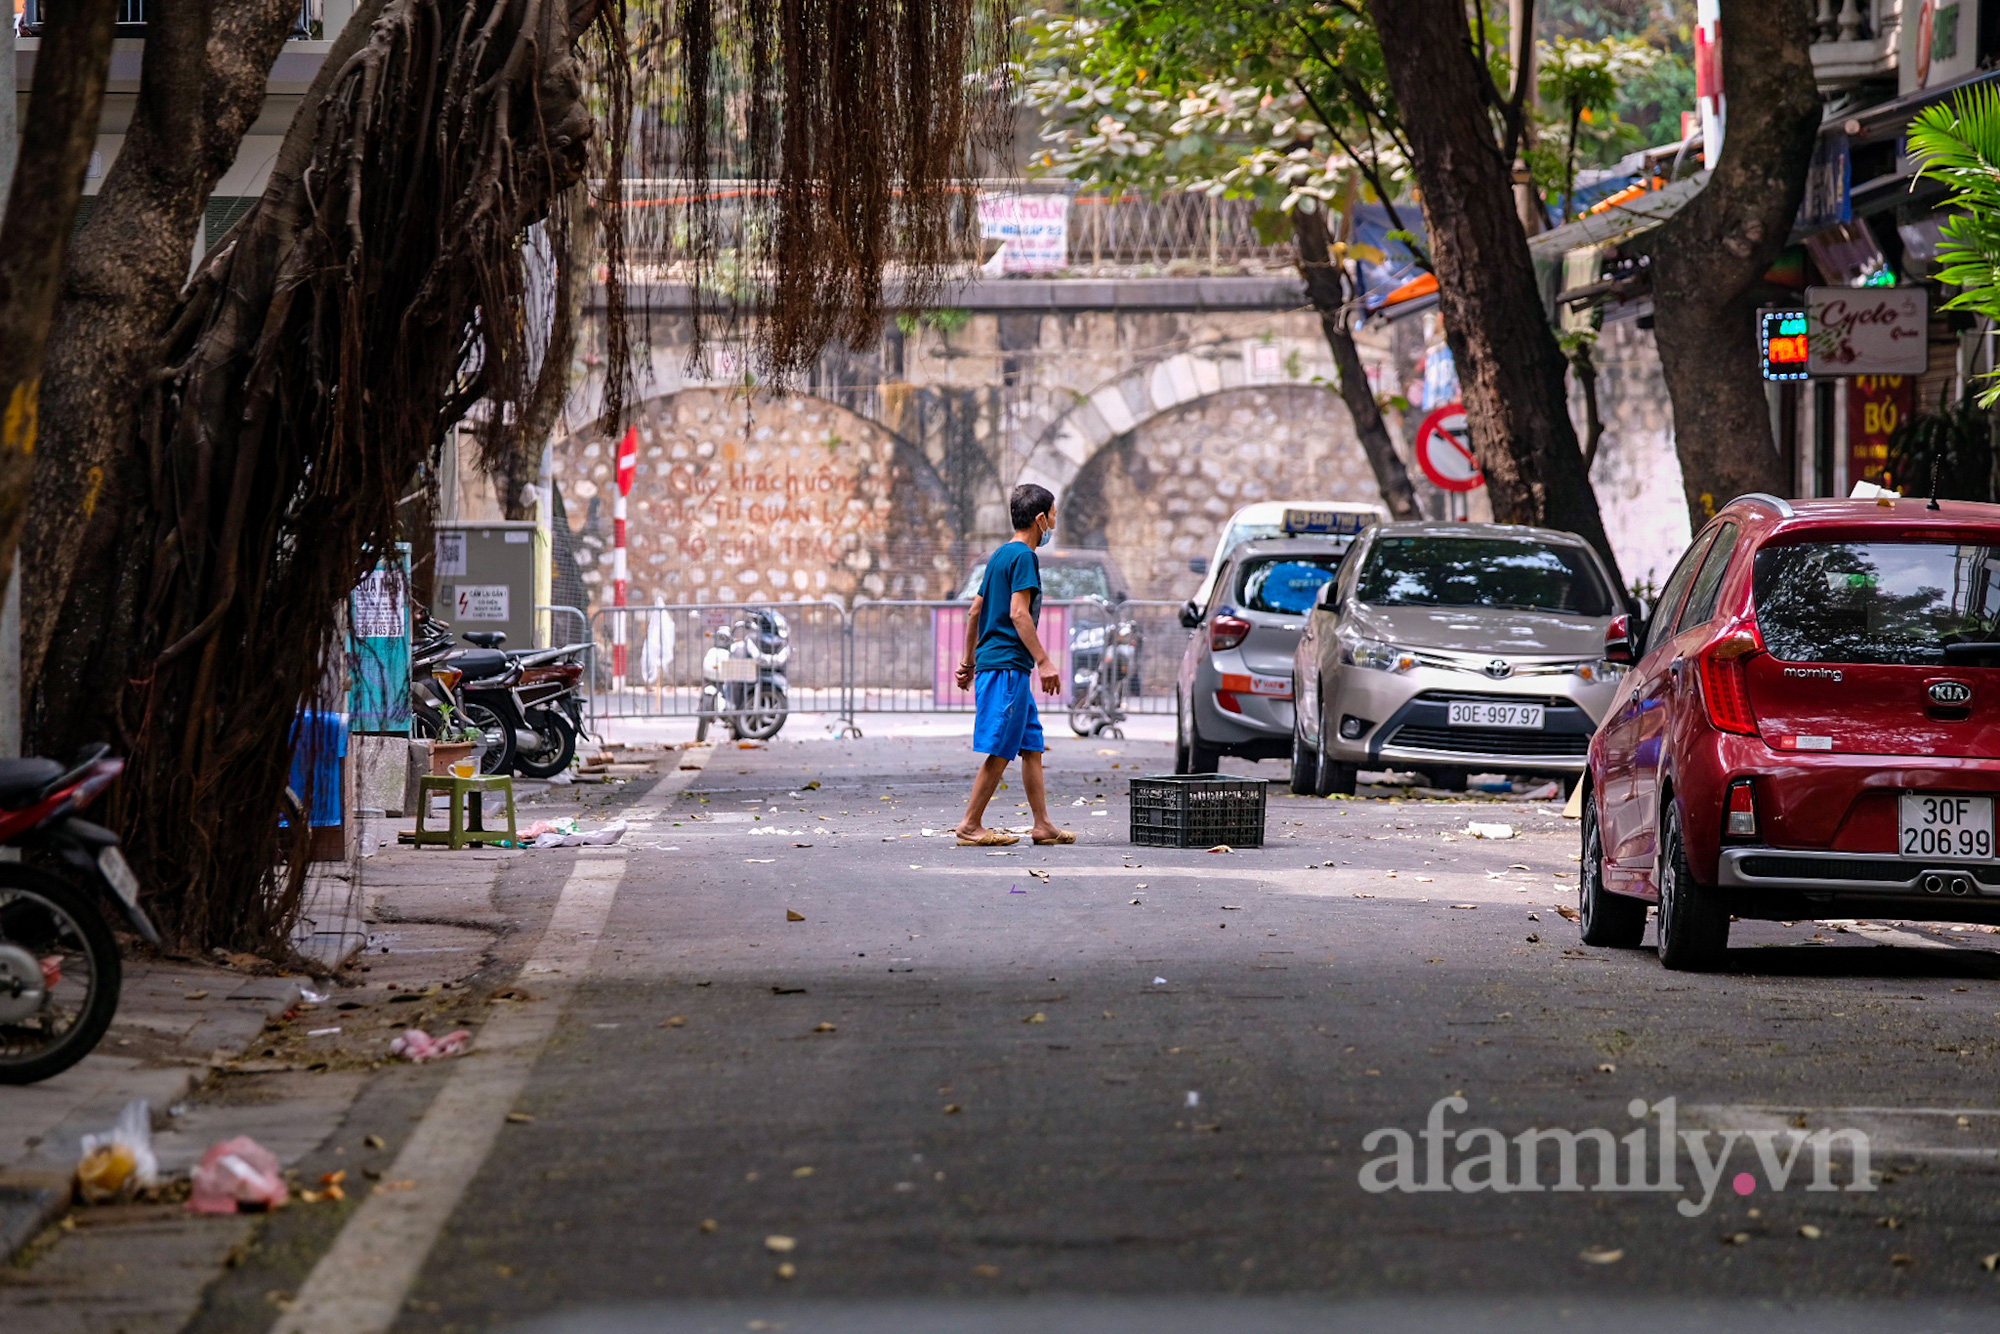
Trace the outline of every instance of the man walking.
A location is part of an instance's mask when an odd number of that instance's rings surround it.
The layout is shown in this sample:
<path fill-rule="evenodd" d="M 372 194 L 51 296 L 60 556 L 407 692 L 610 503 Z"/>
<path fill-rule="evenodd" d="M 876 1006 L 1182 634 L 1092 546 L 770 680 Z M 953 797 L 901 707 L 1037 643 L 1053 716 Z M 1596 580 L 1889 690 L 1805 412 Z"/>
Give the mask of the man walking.
<path fill-rule="evenodd" d="M 1036 549 L 1051 542 L 1055 526 L 1052 493 L 1037 484 L 1016 486 L 1009 503 L 1014 536 L 987 561 L 980 589 L 968 614 L 964 652 L 955 677 L 960 689 L 972 688 L 975 699 L 975 750 L 987 756 L 976 776 L 968 808 L 956 831 L 960 846 L 1005 846 L 1019 841 L 1014 834 L 984 827 L 985 809 L 998 788 L 1009 761 L 1020 755 L 1023 783 L 1034 818 L 1032 837 L 1036 845 L 1073 844 L 1077 835 L 1052 823 L 1046 805 L 1043 759 L 1045 741 L 1031 687 L 1037 675 L 1044 692 L 1053 695 L 1060 689 L 1060 673 L 1041 643 L 1037 630 L 1042 588 Z"/>

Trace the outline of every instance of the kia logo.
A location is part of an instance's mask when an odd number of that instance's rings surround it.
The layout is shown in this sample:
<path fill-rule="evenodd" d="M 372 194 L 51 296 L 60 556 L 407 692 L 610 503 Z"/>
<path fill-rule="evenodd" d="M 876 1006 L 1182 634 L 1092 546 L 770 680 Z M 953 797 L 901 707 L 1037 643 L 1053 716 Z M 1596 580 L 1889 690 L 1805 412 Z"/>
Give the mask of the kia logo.
<path fill-rule="evenodd" d="M 1512 663 L 1504 659 L 1496 658 L 1489 661 L 1483 668 L 1484 673 L 1494 679 L 1503 679 L 1511 675 L 1513 671 Z"/>
<path fill-rule="evenodd" d="M 1971 687 L 1963 682 L 1946 680 L 1931 683 L 1928 688 L 1928 694 L 1933 701 L 1942 705 L 1961 705 L 1969 703 L 1973 693 Z"/>

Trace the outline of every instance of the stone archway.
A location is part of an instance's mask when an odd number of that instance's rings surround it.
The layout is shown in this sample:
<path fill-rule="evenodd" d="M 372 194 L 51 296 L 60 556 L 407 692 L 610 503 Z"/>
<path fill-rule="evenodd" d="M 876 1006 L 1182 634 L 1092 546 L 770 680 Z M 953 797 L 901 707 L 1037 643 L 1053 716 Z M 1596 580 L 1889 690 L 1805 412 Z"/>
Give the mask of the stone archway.
<path fill-rule="evenodd" d="M 1218 341 L 1135 367 L 1084 396 L 1041 432 L 1016 481 L 1039 483 L 1062 498 L 1080 469 L 1107 444 L 1156 416 L 1203 397 L 1243 387 L 1297 385 L 1330 382 L 1334 372 L 1324 339 L 1269 333 L 1262 336 Z"/>
<path fill-rule="evenodd" d="M 756 396 L 747 405 L 741 392 L 715 386 L 681 389 L 637 404 L 628 417 L 639 430 L 639 467 L 628 509 L 629 600 L 633 605 L 838 598 L 929 598 L 950 595 L 964 575 L 967 553 L 955 526 L 953 502 L 923 454 L 880 424 L 828 401 L 806 395 Z M 596 425 L 555 442 L 554 468 L 592 610 L 609 603 L 616 440 Z"/>
<path fill-rule="evenodd" d="M 1380 492 L 1341 398 L 1326 384 L 1239 386 L 1196 398 L 1137 423 L 1091 455 L 1070 479 L 1060 521 L 1062 542 L 1107 548 L 1130 581 L 1133 598 L 1179 600 L 1191 595 L 1200 579 L 1188 569 L 1189 557 L 1209 555 L 1223 522 L 1239 507 L 1259 500 L 1296 498 L 1379 502 Z"/>

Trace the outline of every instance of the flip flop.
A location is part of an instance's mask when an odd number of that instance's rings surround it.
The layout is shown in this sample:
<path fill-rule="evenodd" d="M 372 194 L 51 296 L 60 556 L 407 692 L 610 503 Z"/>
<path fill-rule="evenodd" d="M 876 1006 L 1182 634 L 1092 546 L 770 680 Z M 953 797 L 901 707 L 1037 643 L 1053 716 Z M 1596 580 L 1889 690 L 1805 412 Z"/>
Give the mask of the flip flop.
<path fill-rule="evenodd" d="M 984 847 L 1009 846 L 1019 841 L 1017 835 L 994 830 L 986 830 L 977 839 L 969 839 L 961 836 L 957 840 L 957 846 L 973 846 Z"/>
<path fill-rule="evenodd" d="M 1066 829 L 1059 829 L 1055 836 L 1047 838 L 1037 837 L 1033 838 L 1033 843 L 1039 846 L 1062 845 L 1069 845 L 1077 843 L 1077 836 L 1074 831 Z"/>

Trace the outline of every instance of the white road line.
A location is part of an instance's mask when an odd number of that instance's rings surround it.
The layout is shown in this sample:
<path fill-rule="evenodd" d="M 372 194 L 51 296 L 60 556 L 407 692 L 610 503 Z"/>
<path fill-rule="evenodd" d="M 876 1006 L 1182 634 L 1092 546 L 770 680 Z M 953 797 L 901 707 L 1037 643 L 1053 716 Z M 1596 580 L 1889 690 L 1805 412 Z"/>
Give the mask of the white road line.
<path fill-rule="evenodd" d="M 520 972 L 541 1002 L 498 1008 L 481 1029 L 473 1049 L 461 1059 L 378 1188 L 357 1209 L 309 1275 L 292 1306 L 273 1323 L 270 1334 L 380 1334 L 392 1325 L 439 1234 L 485 1160 L 572 993 L 586 976 L 627 866 L 622 848 L 583 849 L 608 855 L 580 858 L 566 881 L 537 948 Z M 670 797 L 686 787 L 698 769 L 681 769 L 653 789 L 652 795 Z"/>

